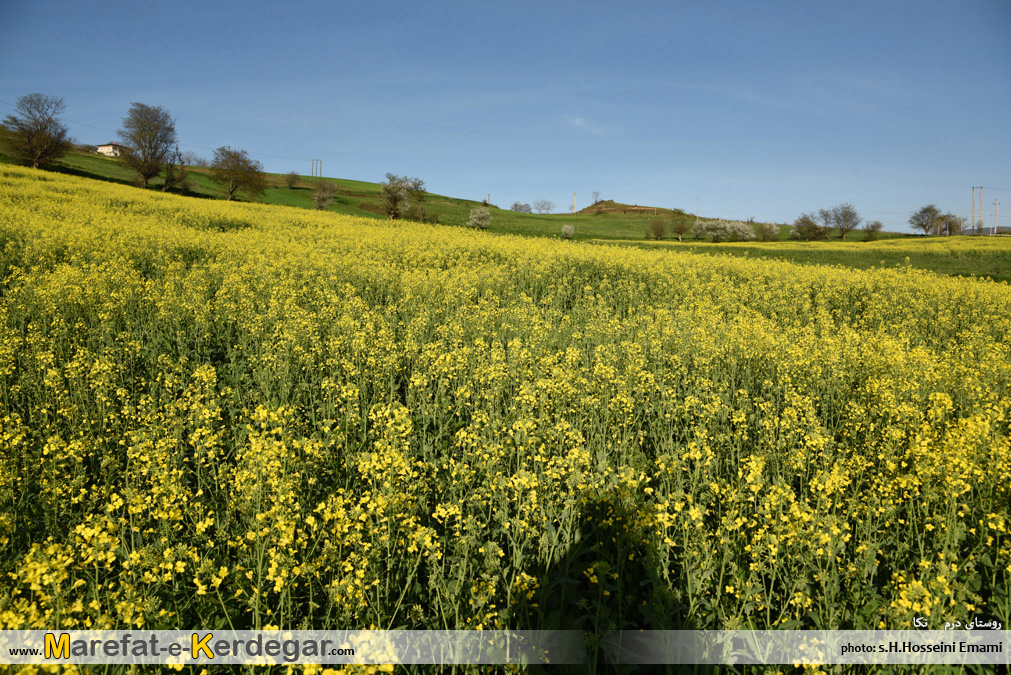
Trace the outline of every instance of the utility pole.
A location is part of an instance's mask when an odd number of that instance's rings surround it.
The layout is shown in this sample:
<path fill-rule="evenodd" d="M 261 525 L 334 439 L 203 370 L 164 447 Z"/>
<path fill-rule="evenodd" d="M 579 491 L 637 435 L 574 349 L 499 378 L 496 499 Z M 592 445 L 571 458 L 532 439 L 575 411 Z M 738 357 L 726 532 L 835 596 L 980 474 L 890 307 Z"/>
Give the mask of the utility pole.
<path fill-rule="evenodd" d="M 982 223 L 983 220 L 982 215 L 982 203 L 983 205 L 982 196 L 982 192 L 983 186 L 978 186 L 980 191 L 979 194 L 979 205 L 980 203 L 979 212 L 979 219 Z M 983 233 L 981 228 L 981 234 Z"/>
<path fill-rule="evenodd" d="M 997 221 L 997 214 L 998 210 L 999 200 L 995 200 L 995 207 L 994 222 L 993 229 L 994 233 L 996 233 Z"/>
<path fill-rule="evenodd" d="M 573 200 L 572 213 L 574 214 L 576 211 L 576 194 L 574 191 L 573 196 Z"/>
<path fill-rule="evenodd" d="M 982 192 L 983 186 L 973 186 L 973 221 L 972 226 L 974 234 L 982 235 L 984 233 L 981 224 L 983 220 L 982 207 L 983 209 Z M 975 190 L 979 190 L 979 207 L 978 220 L 977 218 L 975 208 Z"/>

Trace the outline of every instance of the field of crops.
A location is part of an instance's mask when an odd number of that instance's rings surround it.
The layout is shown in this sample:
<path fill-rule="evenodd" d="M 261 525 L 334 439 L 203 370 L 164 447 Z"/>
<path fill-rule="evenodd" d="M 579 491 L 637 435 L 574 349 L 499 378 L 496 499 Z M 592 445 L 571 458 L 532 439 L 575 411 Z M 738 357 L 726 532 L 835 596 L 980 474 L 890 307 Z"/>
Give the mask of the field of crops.
<path fill-rule="evenodd" d="M 768 243 L 754 242 L 712 244 L 687 241 L 636 242 L 635 246 L 681 248 L 691 252 L 766 258 L 807 264 L 836 265 L 864 269 L 903 266 L 957 276 L 983 278 L 1011 282 L 1011 240 L 1005 236 L 983 236 L 929 237 L 920 236 L 885 239 L 873 242 L 839 240 L 811 242 L 785 241 Z"/>
<path fill-rule="evenodd" d="M 973 616 L 1011 620 L 1011 287 L 903 268 L 862 270 L 530 239 L 276 207 L 191 199 L 0 165 L 0 627 L 409 628 L 907 628 L 924 616 L 932 628 Z"/>

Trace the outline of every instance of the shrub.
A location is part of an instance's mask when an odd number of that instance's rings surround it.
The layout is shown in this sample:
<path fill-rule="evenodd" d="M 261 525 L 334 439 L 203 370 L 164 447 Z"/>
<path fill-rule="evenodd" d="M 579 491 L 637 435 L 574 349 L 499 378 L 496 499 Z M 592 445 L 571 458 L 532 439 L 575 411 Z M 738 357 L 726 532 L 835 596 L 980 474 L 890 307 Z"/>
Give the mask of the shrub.
<path fill-rule="evenodd" d="M 879 221 L 876 220 L 867 222 L 863 228 L 865 233 L 864 241 L 874 241 L 883 228 L 883 224 Z"/>
<path fill-rule="evenodd" d="M 789 237 L 794 240 L 809 241 L 824 240 L 828 238 L 830 232 L 829 228 L 818 224 L 813 214 L 801 214 L 795 221 L 790 231 Z"/>
<path fill-rule="evenodd" d="M 575 231 L 574 225 L 570 224 L 566 224 L 562 226 L 561 233 L 562 238 L 567 240 L 573 238 Z"/>
<path fill-rule="evenodd" d="M 714 220 L 716 221 L 701 221 L 695 225 L 696 238 L 707 239 L 714 243 L 722 242 L 749 241 L 754 239 L 755 235 L 751 226 L 746 223 L 735 221 Z"/>
<path fill-rule="evenodd" d="M 665 238 L 667 230 L 667 219 L 662 216 L 657 216 L 651 219 L 647 233 L 647 238 L 651 238 L 658 241 Z"/>
<path fill-rule="evenodd" d="M 404 219 L 419 222 L 428 222 L 428 214 L 427 207 L 423 204 L 411 203 L 407 209 L 403 212 L 402 216 Z"/>
<path fill-rule="evenodd" d="M 492 223 L 492 217 L 488 208 L 479 207 L 471 210 L 469 219 L 467 223 L 468 226 L 472 226 L 479 230 L 486 229 Z"/>
<path fill-rule="evenodd" d="M 771 242 L 778 241 L 780 237 L 779 227 L 777 225 L 764 223 L 759 223 L 754 225 L 755 235 L 758 240 L 764 242 Z"/>
<path fill-rule="evenodd" d="M 299 174 L 295 171 L 292 171 L 285 175 L 285 183 L 289 189 L 294 189 L 298 185 L 300 178 Z"/>

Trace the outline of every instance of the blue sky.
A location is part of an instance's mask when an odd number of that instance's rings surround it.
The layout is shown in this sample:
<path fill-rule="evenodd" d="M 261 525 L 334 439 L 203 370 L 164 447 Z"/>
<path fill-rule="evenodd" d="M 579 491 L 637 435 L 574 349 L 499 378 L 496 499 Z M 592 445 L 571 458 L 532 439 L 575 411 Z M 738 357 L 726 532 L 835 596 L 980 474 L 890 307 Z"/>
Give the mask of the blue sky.
<path fill-rule="evenodd" d="M 562 210 L 588 206 L 593 190 L 614 201 L 695 210 L 698 198 L 702 215 L 790 223 L 801 213 L 848 202 L 889 230 L 907 231 L 909 214 L 927 203 L 970 217 L 973 186 L 983 185 L 984 213 L 992 216 L 994 199 L 1008 200 L 999 224 L 1011 225 L 1011 8 L 1009 0 L 793 2 L 526 2 L 201 2 L 0 0 L 0 117 L 12 113 L 17 96 L 36 91 L 65 98 L 65 120 L 76 140 L 96 144 L 113 140 L 132 101 L 164 107 L 174 116 L 181 147 L 209 158 L 222 144 L 247 150 L 270 171 L 310 173 L 312 159 L 322 159 L 324 175 L 380 182 L 387 172 L 422 177 L 431 192 L 491 201 L 500 206 L 549 198 Z"/>

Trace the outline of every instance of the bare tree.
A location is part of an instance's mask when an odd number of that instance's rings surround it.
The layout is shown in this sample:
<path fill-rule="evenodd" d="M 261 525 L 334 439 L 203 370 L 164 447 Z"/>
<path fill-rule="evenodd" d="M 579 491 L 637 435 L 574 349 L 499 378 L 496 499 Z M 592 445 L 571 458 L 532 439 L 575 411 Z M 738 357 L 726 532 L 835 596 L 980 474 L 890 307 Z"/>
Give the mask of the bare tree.
<path fill-rule="evenodd" d="M 205 168 L 210 166 L 210 162 L 205 158 L 198 155 L 192 151 L 187 151 L 182 155 L 184 164 L 190 166 L 205 167 Z"/>
<path fill-rule="evenodd" d="M 539 214 L 550 213 L 555 209 L 555 203 L 549 200 L 540 199 L 533 202 L 533 207 Z"/>
<path fill-rule="evenodd" d="M 428 214 L 427 209 L 424 203 L 427 196 L 426 188 L 424 180 L 416 177 L 402 177 L 405 183 L 408 194 L 407 204 L 400 214 L 401 218 L 425 223 L 428 219 Z"/>
<path fill-rule="evenodd" d="M 415 177 L 410 178 L 404 177 L 407 183 L 409 191 L 409 200 L 413 203 L 419 204 L 425 201 L 427 195 L 425 181 L 419 178 Z"/>
<path fill-rule="evenodd" d="M 845 240 L 847 233 L 857 228 L 862 220 L 858 213 L 852 204 L 844 203 L 833 208 L 834 224 L 840 231 L 841 235 L 841 239 Z"/>
<path fill-rule="evenodd" d="M 123 144 L 129 148 L 125 155 L 126 163 L 138 173 L 141 186 L 146 188 L 149 181 L 160 173 L 177 141 L 174 122 L 168 111 L 161 107 L 154 107 L 136 102 L 132 103 L 119 134 Z"/>
<path fill-rule="evenodd" d="M 592 193 L 593 205 L 595 205 L 601 201 L 600 198 L 600 194 L 602 194 L 598 191 L 593 191 Z"/>
<path fill-rule="evenodd" d="M 924 235 L 928 235 L 936 231 L 942 216 L 940 211 L 934 204 L 929 204 L 910 215 L 909 224 L 923 231 Z"/>
<path fill-rule="evenodd" d="M 829 209 L 823 209 L 819 211 L 819 218 L 827 229 L 838 228 L 841 234 L 841 239 L 845 240 L 846 234 L 859 226 L 861 219 L 854 207 L 850 204 L 844 203 Z"/>
<path fill-rule="evenodd" d="M 226 189 L 227 200 L 231 201 L 239 189 L 243 191 L 251 198 L 261 195 L 266 190 L 266 181 L 263 171 L 263 166 L 259 161 L 251 159 L 246 151 L 233 149 L 228 146 L 216 148 L 212 165 L 211 179 Z"/>
<path fill-rule="evenodd" d="M 516 212 L 525 213 L 533 213 L 531 206 L 528 204 L 521 203 L 517 201 L 509 209 Z"/>
<path fill-rule="evenodd" d="M 186 180 L 189 174 L 185 167 L 183 156 L 177 145 L 175 149 L 169 157 L 166 166 L 164 183 L 161 190 L 167 192 L 175 188 L 181 188 L 185 190 L 187 187 Z"/>
<path fill-rule="evenodd" d="M 63 99 L 38 93 L 32 93 L 18 98 L 15 107 L 16 115 L 10 115 L 5 118 L 3 125 L 10 133 L 9 140 L 11 154 L 19 161 L 29 164 L 35 169 L 58 160 L 72 147 L 67 128 L 57 117 L 66 109 Z"/>
<path fill-rule="evenodd" d="M 299 174 L 295 171 L 292 171 L 285 175 L 285 180 L 286 184 L 289 189 L 294 189 L 298 185 L 300 178 Z"/>

